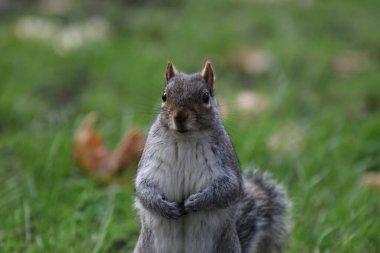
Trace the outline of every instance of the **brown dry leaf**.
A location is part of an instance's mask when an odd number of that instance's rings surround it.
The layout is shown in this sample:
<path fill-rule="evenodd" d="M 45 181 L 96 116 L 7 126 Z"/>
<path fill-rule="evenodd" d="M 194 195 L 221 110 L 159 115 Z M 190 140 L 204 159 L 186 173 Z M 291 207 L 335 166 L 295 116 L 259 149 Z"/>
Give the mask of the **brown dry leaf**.
<path fill-rule="evenodd" d="M 115 152 L 111 153 L 108 148 L 104 145 L 101 134 L 95 129 L 93 127 L 96 117 L 94 113 L 91 113 L 86 116 L 81 125 L 76 132 L 74 138 L 74 155 L 79 164 L 82 169 L 91 174 L 107 178 L 126 168 L 139 159 L 144 142 L 144 138 L 140 132 L 136 129 L 130 131 L 122 140 Z"/>
<path fill-rule="evenodd" d="M 116 160 L 120 168 L 121 169 L 126 168 L 132 164 L 139 159 L 140 156 L 145 142 L 144 138 L 140 132 L 136 129 L 131 129 L 128 133 L 123 139 L 114 153 L 115 160 Z"/>
<path fill-rule="evenodd" d="M 369 58 L 367 53 L 362 52 L 346 52 L 336 56 L 333 61 L 333 68 L 336 73 L 344 77 L 348 77 L 349 76 L 357 73 L 367 68 L 370 62 Z"/>
<path fill-rule="evenodd" d="M 93 128 L 93 125 L 96 119 L 94 112 L 86 116 L 78 130 L 76 131 L 74 139 L 75 142 L 74 155 L 76 159 L 79 163 L 81 167 L 89 172 L 94 173 L 98 168 L 100 163 L 110 156 L 110 152 L 108 150 L 104 145 L 100 133 Z"/>
<path fill-rule="evenodd" d="M 366 186 L 369 186 L 377 188 L 379 191 L 380 189 L 380 172 L 373 172 L 371 173 L 367 173 L 363 175 L 361 179 L 361 183 Z"/>

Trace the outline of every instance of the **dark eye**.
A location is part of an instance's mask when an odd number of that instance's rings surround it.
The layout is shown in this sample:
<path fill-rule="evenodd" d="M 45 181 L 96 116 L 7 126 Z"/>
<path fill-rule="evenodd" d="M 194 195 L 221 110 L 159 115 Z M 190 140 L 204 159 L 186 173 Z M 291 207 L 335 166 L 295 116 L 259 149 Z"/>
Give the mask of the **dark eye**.
<path fill-rule="evenodd" d="M 165 102 L 166 102 L 167 98 L 167 97 L 166 93 L 163 93 L 162 96 L 162 101 Z"/>
<path fill-rule="evenodd" d="M 210 96 L 208 92 L 206 92 L 202 94 L 202 99 L 203 103 L 208 104 L 209 102 Z"/>

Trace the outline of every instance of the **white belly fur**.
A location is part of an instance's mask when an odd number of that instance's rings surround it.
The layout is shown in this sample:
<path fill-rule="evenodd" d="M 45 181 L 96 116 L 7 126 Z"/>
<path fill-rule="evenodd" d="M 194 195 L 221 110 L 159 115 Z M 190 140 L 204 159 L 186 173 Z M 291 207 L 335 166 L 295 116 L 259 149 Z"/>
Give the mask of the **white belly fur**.
<path fill-rule="evenodd" d="M 176 144 L 156 146 L 155 157 L 158 157 L 156 164 L 151 164 L 159 169 L 149 170 L 150 176 L 161 189 L 160 189 L 166 198 L 170 201 L 182 202 L 190 195 L 198 192 L 211 185 L 214 179 L 220 175 L 218 168 L 217 161 L 207 142 L 187 141 L 183 141 Z M 166 253 L 187 253 L 212 252 L 214 246 L 215 236 L 220 228 L 220 220 L 224 220 L 228 219 L 226 210 L 209 209 L 189 214 L 177 220 L 169 220 L 151 212 L 149 216 L 153 231 L 156 251 Z M 143 208 L 139 204 L 138 208 Z"/>
<path fill-rule="evenodd" d="M 216 235 L 220 234 L 220 224 L 224 223 L 220 221 L 228 219 L 225 210 L 216 210 L 210 211 L 202 211 L 189 214 L 184 217 L 177 220 L 170 220 L 156 215 L 150 216 L 151 218 L 152 229 L 154 234 L 154 247 L 157 253 L 184 253 L 215 252 L 215 241 L 217 240 Z"/>

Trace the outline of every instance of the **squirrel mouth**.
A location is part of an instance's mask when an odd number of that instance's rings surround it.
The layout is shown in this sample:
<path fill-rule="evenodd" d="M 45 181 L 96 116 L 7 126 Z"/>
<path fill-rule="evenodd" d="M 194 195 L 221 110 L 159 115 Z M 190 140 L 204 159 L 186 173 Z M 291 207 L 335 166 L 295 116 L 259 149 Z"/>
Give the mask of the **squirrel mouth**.
<path fill-rule="evenodd" d="M 180 133 L 185 133 L 189 132 L 189 130 L 182 128 L 178 129 L 175 130 Z"/>
<path fill-rule="evenodd" d="M 187 125 L 183 122 L 175 122 L 175 125 L 174 130 L 179 133 L 183 133 L 182 134 L 187 132 L 190 130 L 185 126 Z"/>

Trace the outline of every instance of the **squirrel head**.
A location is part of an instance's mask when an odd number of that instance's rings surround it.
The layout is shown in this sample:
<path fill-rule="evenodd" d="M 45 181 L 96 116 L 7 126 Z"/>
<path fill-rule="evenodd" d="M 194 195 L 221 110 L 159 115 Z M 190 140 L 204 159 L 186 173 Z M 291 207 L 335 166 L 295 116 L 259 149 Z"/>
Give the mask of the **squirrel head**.
<path fill-rule="evenodd" d="M 168 62 L 166 70 L 166 83 L 162 98 L 160 118 L 160 121 L 163 126 L 172 131 L 183 134 L 190 132 L 205 130 L 210 129 L 216 124 L 215 120 L 219 119 L 219 115 L 218 106 L 215 97 L 214 83 L 215 79 L 214 73 L 210 62 L 206 62 L 202 72 L 191 74 L 179 73 L 171 62 Z"/>

